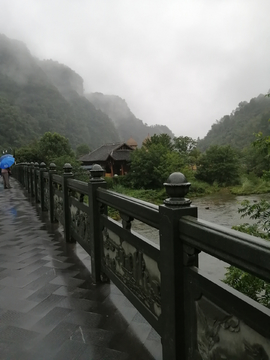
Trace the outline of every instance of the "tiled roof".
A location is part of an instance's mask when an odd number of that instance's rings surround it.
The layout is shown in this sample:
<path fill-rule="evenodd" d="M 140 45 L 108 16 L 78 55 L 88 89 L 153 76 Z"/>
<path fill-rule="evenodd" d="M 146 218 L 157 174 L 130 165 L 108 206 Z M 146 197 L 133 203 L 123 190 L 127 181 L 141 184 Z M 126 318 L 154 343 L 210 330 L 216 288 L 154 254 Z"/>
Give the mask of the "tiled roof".
<path fill-rule="evenodd" d="M 117 151 L 113 151 L 111 154 L 112 158 L 115 160 L 124 160 L 129 161 L 130 159 L 130 153 L 133 151 L 129 150 L 119 150 Z"/>
<path fill-rule="evenodd" d="M 109 144 L 103 145 L 95 150 L 89 154 L 82 156 L 79 160 L 83 162 L 85 162 L 106 161 L 109 155 L 111 155 L 115 160 L 119 160 L 126 159 L 127 155 L 123 154 L 133 150 L 129 147 L 129 146 L 124 143 L 116 143 L 114 144 Z M 124 145 L 126 145 L 130 150 L 120 150 L 116 150 L 120 148 Z M 119 155 L 118 159 L 118 155 L 114 155 L 117 153 L 124 153 L 122 154 L 124 155 Z"/>
<path fill-rule="evenodd" d="M 137 147 L 138 144 L 132 137 L 125 143 L 130 146 L 135 146 L 136 145 Z"/>

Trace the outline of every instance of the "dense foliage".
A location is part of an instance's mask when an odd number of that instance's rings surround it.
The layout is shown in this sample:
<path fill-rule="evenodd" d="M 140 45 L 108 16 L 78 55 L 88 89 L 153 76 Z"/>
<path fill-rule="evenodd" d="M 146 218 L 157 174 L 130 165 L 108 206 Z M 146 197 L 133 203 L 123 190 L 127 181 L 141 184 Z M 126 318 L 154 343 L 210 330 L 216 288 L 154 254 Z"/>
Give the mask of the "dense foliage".
<path fill-rule="evenodd" d="M 39 162 L 37 163 L 45 162 L 48 166 L 51 162 L 55 162 L 59 158 L 64 157 L 75 160 L 75 155 L 71 148 L 70 144 L 68 139 L 61 135 L 56 133 L 46 132 L 39 140 L 32 142 L 26 146 L 21 148 L 16 151 L 15 157 L 17 163 L 24 162 Z"/>
<path fill-rule="evenodd" d="M 181 138 L 175 138 L 172 140 L 170 136 L 166 134 L 162 134 L 160 135 L 155 135 L 145 141 L 141 149 L 136 149 L 131 155 L 131 168 L 128 177 L 130 181 L 130 186 L 139 189 L 155 189 L 162 188 L 163 184 L 171 173 L 179 171 L 185 173 L 192 172 L 189 159 L 190 154 L 189 149 L 181 152 L 179 150 L 175 145 Z M 189 138 L 191 142 L 194 139 Z"/>
<path fill-rule="evenodd" d="M 231 265 L 227 270 L 224 282 L 253 299 L 270 308 L 270 284 L 267 282 L 241 270 Z M 270 202 L 263 200 L 261 202 L 252 204 L 248 201 L 243 202 L 239 211 L 243 216 L 247 216 L 251 219 L 256 220 L 256 224 L 251 224 L 247 223 L 243 225 L 235 227 L 233 228 L 239 231 L 268 240 L 270 240 Z"/>
<path fill-rule="evenodd" d="M 74 79 L 78 79 L 78 83 L 82 79 L 73 71 L 67 67 L 51 61 L 48 66 L 33 57 L 24 44 L 1 35 L 0 40 L 0 107 L 1 115 L 0 119 L 1 133 L 2 144 L 14 147 L 25 145 L 30 141 L 36 139 L 48 131 L 56 132 L 69 138 L 70 142 L 73 147 L 81 143 L 86 143 L 93 147 L 97 147 L 106 142 L 119 141 L 119 137 L 113 124 L 106 114 L 96 110 L 93 105 L 78 93 L 78 85 Z"/>
<path fill-rule="evenodd" d="M 242 149 L 251 144 L 253 140 L 253 134 L 256 133 L 261 132 L 265 135 L 270 135 L 270 127 L 268 121 L 270 117 L 270 98 L 260 94 L 257 98 L 252 98 L 249 103 L 245 101 L 239 103 L 238 107 L 229 115 L 224 116 L 220 120 L 213 124 L 206 136 L 198 142 L 198 148 L 202 151 L 204 151 L 212 145 L 229 145 L 238 149 Z"/>
<path fill-rule="evenodd" d="M 2 147 L 18 148 L 27 144 L 31 141 L 36 140 L 46 132 L 56 132 L 68 138 L 73 149 L 80 144 L 87 144 L 90 148 L 94 149 L 106 143 L 117 142 L 121 140 L 127 141 L 130 136 L 134 133 L 138 134 L 141 142 L 150 133 L 167 131 L 171 133 L 169 128 L 160 126 L 151 128 L 144 124 L 133 115 L 129 117 L 123 116 L 121 122 L 121 126 L 116 126 L 108 115 L 98 109 L 84 96 L 83 79 L 71 69 L 53 60 L 40 61 L 32 56 L 24 44 L 18 41 L 9 39 L 5 35 L 0 35 L 0 139 Z M 118 104 L 115 105 L 116 112 Z M 124 134 L 120 132 L 124 129 Z"/>
<path fill-rule="evenodd" d="M 239 164 L 238 157 L 236 151 L 229 146 L 223 146 L 213 145 L 204 153 L 200 157 L 198 161 L 198 165 L 197 169 L 196 178 L 198 179 L 212 184 L 216 181 L 219 185 L 223 185 L 227 186 L 239 183 Z"/>

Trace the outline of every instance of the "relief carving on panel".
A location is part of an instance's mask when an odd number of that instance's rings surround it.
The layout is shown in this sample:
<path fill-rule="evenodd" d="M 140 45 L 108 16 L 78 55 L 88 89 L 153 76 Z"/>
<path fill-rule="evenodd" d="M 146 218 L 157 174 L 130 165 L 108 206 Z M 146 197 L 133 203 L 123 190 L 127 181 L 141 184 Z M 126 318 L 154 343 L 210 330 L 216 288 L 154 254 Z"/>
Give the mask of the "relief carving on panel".
<path fill-rule="evenodd" d="M 84 241 L 89 242 L 90 240 L 89 227 L 90 229 L 89 222 L 89 218 L 88 214 L 80 210 L 76 207 L 73 205 L 70 206 L 71 222 L 71 227 Z"/>
<path fill-rule="evenodd" d="M 104 265 L 110 269 L 144 304 L 156 317 L 159 317 L 161 313 L 160 284 L 160 273 L 157 262 L 129 243 L 121 238 L 110 230 L 105 228 L 103 232 L 104 255 L 103 260 Z"/>
<path fill-rule="evenodd" d="M 47 210 L 49 210 L 49 188 L 48 179 L 44 179 L 44 203 Z"/>
<path fill-rule="evenodd" d="M 236 317 L 225 312 L 203 296 L 201 299 L 196 302 L 197 322 L 197 330 L 198 352 L 201 360 L 270 360 L 270 339 L 265 338 L 248 326 L 241 320 Z"/>
<path fill-rule="evenodd" d="M 54 194 L 54 210 L 55 218 L 60 222 L 61 219 L 63 215 L 63 198 L 58 196 L 59 195 Z"/>

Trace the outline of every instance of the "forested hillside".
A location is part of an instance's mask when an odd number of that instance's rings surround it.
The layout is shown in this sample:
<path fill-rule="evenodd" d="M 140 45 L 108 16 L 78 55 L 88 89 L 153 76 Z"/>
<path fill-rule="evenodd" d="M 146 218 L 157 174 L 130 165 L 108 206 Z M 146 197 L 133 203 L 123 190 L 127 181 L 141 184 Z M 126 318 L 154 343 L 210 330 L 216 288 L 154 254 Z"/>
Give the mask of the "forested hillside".
<path fill-rule="evenodd" d="M 47 131 L 56 132 L 68 138 L 73 148 L 80 144 L 84 143 L 93 149 L 105 143 L 117 142 L 121 140 L 126 141 L 131 135 L 140 143 L 149 134 L 166 132 L 172 135 L 169 129 L 165 126 L 148 127 L 139 120 L 129 111 L 128 116 L 120 117 L 118 122 L 102 111 L 101 107 L 94 106 L 84 95 L 83 79 L 75 71 L 64 65 L 52 60 L 39 60 L 33 57 L 25 45 L 20 41 L 8 39 L 5 35 L 0 35 L 0 141 L 1 147 L 17 148 L 37 139 Z M 121 132 L 118 126 L 121 122 Z M 124 106 L 129 110 L 127 105 Z"/>
<path fill-rule="evenodd" d="M 94 148 L 106 142 L 119 141 L 119 137 L 114 125 L 107 115 L 95 109 L 93 105 L 82 96 L 83 89 L 82 80 L 76 73 L 67 67 L 52 61 L 42 62 L 34 58 L 24 44 L 18 41 L 8 39 L 5 35 L 0 35 L 0 124 L 1 128 L 0 137 L 1 146 L 18 147 L 27 143 L 48 131 L 57 132 L 69 138 L 73 147 L 81 143 L 85 143 Z"/>
<path fill-rule="evenodd" d="M 173 133 L 171 131 L 167 126 L 161 125 L 156 125 L 150 126 L 146 125 L 143 121 L 135 117 L 129 108 L 125 100 L 115 95 L 105 95 L 101 93 L 97 93 L 85 94 L 86 98 L 98 109 L 107 114 L 113 121 L 116 127 L 118 132 L 121 139 L 125 141 L 131 137 L 135 139 L 140 147 L 145 138 L 149 135 L 149 136 L 158 135 L 163 133 L 167 134 L 171 137 L 173 137 Z"/>
<path fill-rule="evenodd" d="M 230 145 L 235 148 L 242 149 L 254 141 L 254 133 L 262 132 L 266 136 L 270 135 L 270 98 L 260 94 L 257 98 L 252 98 L 249 103 L 245 101 L 239 103 L 238 107 L 230 115 L 226 115 L 214 124 L 212 125 L 211 129 L 203 139 L 198 142 L 198 148 L 203 151 L 210 147 L 212 145 Z"/>

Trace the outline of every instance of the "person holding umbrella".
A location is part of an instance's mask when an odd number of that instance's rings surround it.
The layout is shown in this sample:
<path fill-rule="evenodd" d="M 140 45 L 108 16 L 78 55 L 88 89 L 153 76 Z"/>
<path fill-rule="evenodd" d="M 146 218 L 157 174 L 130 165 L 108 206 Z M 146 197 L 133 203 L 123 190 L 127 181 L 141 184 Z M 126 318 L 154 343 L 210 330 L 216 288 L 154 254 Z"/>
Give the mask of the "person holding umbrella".
<path fill-rule="evenodd" d="M 6 189 L 7 189 L 11 188 L 9 182 L 9 174 L 11 173 L 10 168 L 10 166 L 14 164 L 15 160 L 13 156 L 9 154 L 7 154 L 0 157 L 0 163 L 1 173 L 3 177 L 4 187 Z"/>

